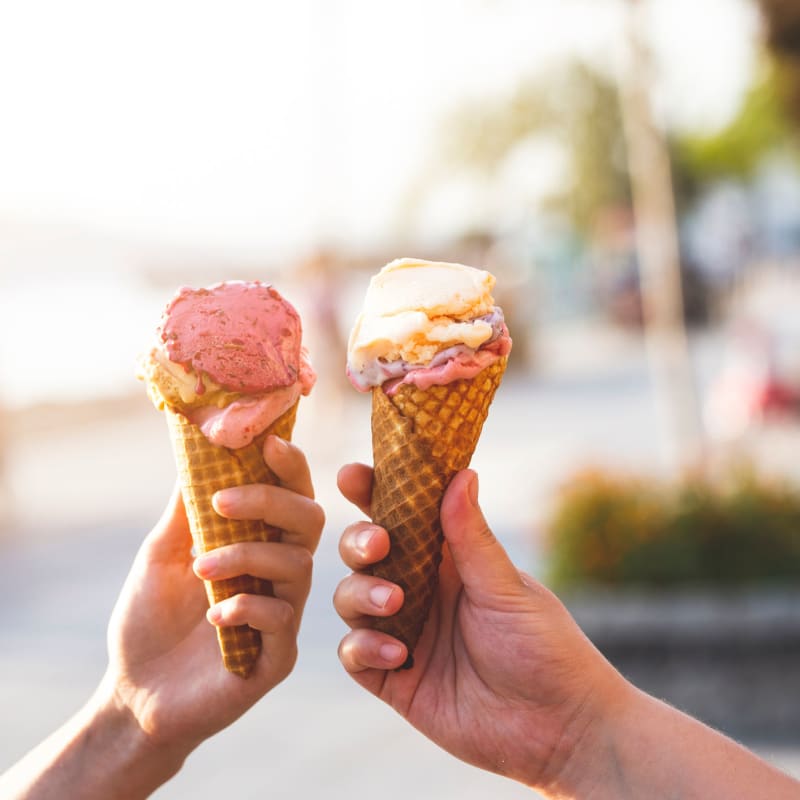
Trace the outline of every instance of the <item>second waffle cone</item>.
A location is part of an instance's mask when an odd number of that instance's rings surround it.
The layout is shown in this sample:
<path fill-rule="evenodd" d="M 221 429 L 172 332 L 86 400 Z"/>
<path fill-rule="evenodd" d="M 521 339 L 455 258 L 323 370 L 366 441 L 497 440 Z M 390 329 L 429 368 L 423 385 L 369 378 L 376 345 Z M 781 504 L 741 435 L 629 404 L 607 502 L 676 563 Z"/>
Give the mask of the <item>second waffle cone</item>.
<path fill-rule="evenodd" d="M 232 520 L 221 517 L 212 508 L 211 499 L 216 491 L 233 486 L 260 483 L 277 484 L 277 478 L 264 462 L 263 447 L 266 437 L 273 434 L 287 441 L 291 439 L 297 408 L 297 402 L 247 447 L 230 449 L 212 444 L 196 425 L 191 424 L 182 414 L 166 410 L 184 503 L 197 555 L 224 545 L 245 541 L 277 541 L 282 532 L 260 520 Z M 262 644 L 260 632 L 245 625 L 216 628 L 225 669 L 244 677 L 249 675 L 259 656 Z M 204 581 L 210 605 L 239 593 L 273 595 L 271 582 L 249 575 L 243 575 L 234 578 L 216 581 Z"/>
<path fill-rule="evenodd" d="M 373 521 L 389 532 L 391 547 L 389 555 L 372 568 L 371 573 L 401 586 L 406 597 L 398 614 L 386 618 L 374 617 L 373 627 L 399 639 L 407 646 L 409 655 L 403 668 L 413 667 L 413 652 L 429 613 L 437 583 L 443 538 L 440 517 L 440 507 L 445 490 L 456 473 L 469 465 L 496 390 L 501 381 L 508 360 L 503 357 L 472 378 L 422 390 L 412 384 L 402 384 L 391 398 L 378 386 L 372 393 L 372 432 L 374 475 L 370 510 Z"/>

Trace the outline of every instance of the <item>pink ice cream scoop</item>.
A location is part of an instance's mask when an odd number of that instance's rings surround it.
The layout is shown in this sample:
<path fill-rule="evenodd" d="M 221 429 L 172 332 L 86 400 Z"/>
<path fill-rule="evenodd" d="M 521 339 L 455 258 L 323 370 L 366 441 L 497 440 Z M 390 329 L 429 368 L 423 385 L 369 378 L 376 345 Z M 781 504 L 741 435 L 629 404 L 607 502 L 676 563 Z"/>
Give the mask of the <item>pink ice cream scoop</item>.
<path fill-rule="evenodd" d="M 291 385 L 298 380 L 301 348 L 301 324 L 299 314 L 272 286 L 258 282 L 227 282 L 205 289 L 182 288 L 166 310 L 161 336 L 169 359 L 199 374 L 204 373 L 215 383 L 229 391 L 253 394 Z"/>
<path fill-rule="evenodd" d="M 229 281 L 202 289 L 182 288 L 165 310 L 159 330 L 160 344 L 153 353 L 153 383 L 163 383 L 161 394 L 166 402 L 199 427 L 212 443 L 231 448 L 244 447 L 294 404 L 300 396 L 310 392 L 316 377 L 302 343 L 302 327 L 299 314 L 272 286 L 260 282 Z M 224 402 L 218 401 L 221 394 L 227 395 Z"/>

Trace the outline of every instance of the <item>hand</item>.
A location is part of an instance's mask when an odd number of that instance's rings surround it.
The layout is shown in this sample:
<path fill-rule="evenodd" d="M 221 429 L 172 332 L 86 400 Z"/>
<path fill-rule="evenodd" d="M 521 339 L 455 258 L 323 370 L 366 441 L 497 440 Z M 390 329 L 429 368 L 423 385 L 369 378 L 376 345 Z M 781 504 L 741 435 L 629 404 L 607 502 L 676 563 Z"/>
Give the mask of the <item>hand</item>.
<path fill-rule="evenodd" d="M 84 800 L 142 800 L 175 774 L 195 746 L 239 717 L 265 693 L 289 674 L 297 658 L 296 636 L 310 587 L 312 558 L 324 525 L 324 514 L 315 501 L 307 461 L 299 449 L 273 436 L 267 438 L 263 456 L 281 484 L 233 487 L 217 493 L 212 500 L 217 513 L 233 519 L 261 519 L 283 531 L 281 542 L 245 543 L 221 547 L 192 561 L 192 540 L 180 494 L 176 489 L 161 520 L 143 542 L 114 610 L 108 630 L 109 668 L 93 696 L 73 717 L 0 777 L 0 796 L 30 800 L 80 796 Z M 211 621 L 215 624 L 248 624 L 262 632 L 263 649 L 247 681 L 225 670 Z M 202 578 L 226 578 L 247 573 L 272 582 L 275 597 L 235 595 L 208 609 Z"/>
<path fill-rule="evenodd" d="M 556 783 L 584 735 L 631 688 L 585 637 L 559 600 L 531 577 L 515 568 L 487 525 L 477 503 L 477 474 L 465 470 L 454 478 L 442 502 L 441 517 L 446 541 L 435 603 L 415 652 L 415 667 L 406 671 L 393 671 L 405 661 L 406 647 L 391 637 L 368 628 L 368 617 L 394 614 L 402 604 L 402 589 L 378 578 L 356 572 L 341 582 L 334 596 L 335 609 L 352 629 L 340 643 L 340 660 L 357 682 L 385 701 L 432 740 L 462 760 L 542 789 Z M 347 565 L 357 571 L 383 558 L 390 548 L 387 532 L 364 521 L 347 527 L 340 541 L 340 554 Z M 343 495 L 368 515 L 372 472 L 364 465 L 348 465 L 339 472 L 339 487 Z"/>
<path fill-rule="evenodd" d="M 195 745 L 232 722 L 290 673 L 296 659 L 296 637 L 311 582 L 312 555 L 318 544 L 325 516 L 315 501 L 308 466 L 301 450 L 275 437 L 267 437 L 264 459 L 280 480 L 279 486 L 259 485 L 234 487 L 215 494 L 214 509 L 226 518 L 263 519 L 284 531 L 280 543 L 242 543 L 219 548 L 193 561 L 190 550 L 192 542 L 181 498 L 176 489 L 165 513 L 141 547 L 112 616 L 108 637 L 110 665 L 104 684 L 112 690 L 116 703 L 128 711 L 152 744 L 188 753 Z M 262 632 L 262 653 L 250 677 L 245 680 L 224 670 L 211 620 L 216 624 L 248 624 Z M 224 578 L 246 573 L 273 581 L 275 597 L 241 595 L 226 599 L 210 610 L 201 578 Z"/>

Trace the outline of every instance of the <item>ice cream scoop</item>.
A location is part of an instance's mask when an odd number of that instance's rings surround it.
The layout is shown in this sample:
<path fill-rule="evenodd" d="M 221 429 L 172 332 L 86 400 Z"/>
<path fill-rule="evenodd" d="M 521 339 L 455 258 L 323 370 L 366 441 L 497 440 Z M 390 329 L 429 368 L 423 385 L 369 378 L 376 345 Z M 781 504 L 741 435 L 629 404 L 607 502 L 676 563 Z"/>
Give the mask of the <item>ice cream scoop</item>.
<path fill-rule="evenodd" d="M 182 288 L 165 309 L 158 332 L 158 342 L 142 366 L 154 404 L 182 413 L 190 422 L 197 423 L 212 443 L 232 448 L 244 447 L 314 386 L 315 374 L 301 341 L 302 327 L 298 312 L 272 286 L 259 282 L 230 281 L 202 289 Z"/>
<path fill-rule="evenodd" d="M 302 343 L 302 324 L 296 309 L 270 285 L 259 282 L 229 281 L 201 289 L 181 288 L 163 312 L 156 344 L 140 363 L 139 376 L 146 382 L 149 395 L 157 407 L 166 411 L 188 520 L 198 554 L 235 542 L 277 540 L 282 532 L 258 520 L 227 520 L 215 513 L 210 500 L 218 490 L 235 485 L 278 482 L 263 460 L 263 443 L 269 434 L 291 439 L 299 397 L 310 392 L 316 377 Z M 230 671 L 247 678 L 258 658 L 262 644 L 259 632 L 246 626 L 217 628 L 224 666 Z M 230 579 L 204 582 L 210 604 L 239 593 L 273 594 L 270 582 L 246 575 Z"/>
<path fill-rule="evenodd" d="M 359 391 L 367 391 L 380 384 L 389 395 L 402 383 L 414 383 L 422 388 L 455 380 L 472 378 L 491 363 L 509 354 L 511 343 L 501 309 L 495 305 L 491 292 L 496 279 L 487 271 L 455 263 L 434 262 L 403 258 L 389 263 L 371 279 L 361 312 L 355 322 L 348 343 L 347 376 Z"/>

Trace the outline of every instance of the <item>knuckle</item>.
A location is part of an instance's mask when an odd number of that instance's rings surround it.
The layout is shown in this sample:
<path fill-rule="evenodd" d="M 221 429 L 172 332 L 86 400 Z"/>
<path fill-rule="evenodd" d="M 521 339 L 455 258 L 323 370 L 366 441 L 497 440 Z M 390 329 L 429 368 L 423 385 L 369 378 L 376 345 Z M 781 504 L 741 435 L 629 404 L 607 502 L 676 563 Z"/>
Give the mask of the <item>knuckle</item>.
<path fill-rule="evenodd" d="M 293 640 L 286 648 L 284 655 L 284 662 L 283 667 L 281 670 L 281 679 L 287 678 L 294 668 L 298 659 L 298 648 L 297 643 Z"/>
<path fill-rule="evenodd" d="M 345 581 L 343 579 L 336 587 L 334 591 L 332 601 L 334 606 L 338 611 L 341 604 L 344 591 L 343 585 Z"/>
<path fill-rule="evenodd" d="M 325 511 L 319 503 L 313 502 L 311 504 L 311 512 L 314 529 L 316 533 L 321 532 L 324 527 L 326 520 Z"/>
<path fill-rule="evenodd" d="M 357 537 L 359 533 L 369 528 L 372 524 L 366 521 L 360 521 L 349 525 L 344 530 L 339 540 L 339 552 L 341 557 L 349 564 L 357 550 Z"/>
<path fill-rule="evenodd" d="M 253 485 L 253 502 L 259 507 L 259 515 L 262 515 L 274 500 L 274 487 L 272 485 L 262 483 Z"/>
<path fill-rule="evenodd" d="M 352 653 L 353 649 L 352 640 L 352 635 L 349 634 L 340 641 L 337 651 L 337 655 L 341 663 L 346 666 L 350 665 L 353 661 Z"/>
<path fill-rule="evenodd" d="M 293 580 L 310 579 L 313 572 L 314 562 L 313 556 L 310 550 L 302 545 L 285 543 L 281 545 L 281 563 L 280 572 L 285 580 Z"/>
<path fill-rule="evenodd" d="M 361 638 L 358 631 L 352 631 L 340 641 L 337 653 L 339 660 L 347 672 L 354 673 L 361 672 L 365 667 L 364 659 L 362 657 L 362 649 Z"/>
<path fill-rule="evenodd" d="M 287 601 L 276 601 L 274 612 L 276 622 L 279 628 L 285 628 L 294 625 L 295 613 L 293 608 Z"/>
<path fill-rule="evenodd" d="M 293 550 L 293 556 L 298 572 L 303 575 L 309 575 L 312 573 L 314 564 L 313 557 L 310 551 L 304 547 L 299 546 Z"/>
<path fill-rule="evenodd" d="M 223 621 L 222 625 L 236 625 L 241 624 L 247 619 L 249 607 L 249 603 L 246 595 L 242 594 L 236 594 L 224 600 L 221 605 L 224 609 Z"/>
<path fill-rule="evenodd" d="M 352 586 L 353 576 L 349 576 L 341 581 L 337 586 L 334 592 L 333 599 L 333 603 L 336 610 L 341 614 L 348 614 L 351 603 L 352 593 Z"/>

